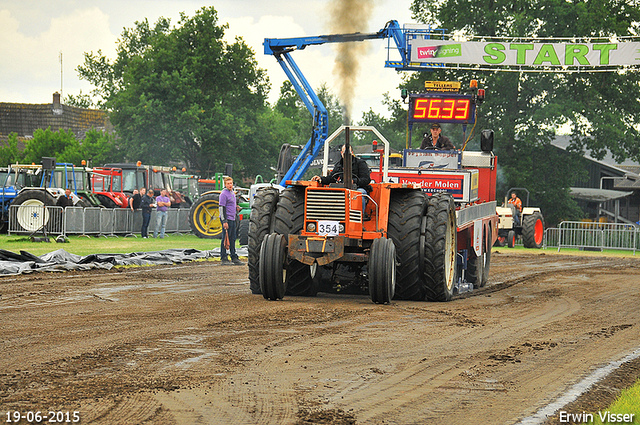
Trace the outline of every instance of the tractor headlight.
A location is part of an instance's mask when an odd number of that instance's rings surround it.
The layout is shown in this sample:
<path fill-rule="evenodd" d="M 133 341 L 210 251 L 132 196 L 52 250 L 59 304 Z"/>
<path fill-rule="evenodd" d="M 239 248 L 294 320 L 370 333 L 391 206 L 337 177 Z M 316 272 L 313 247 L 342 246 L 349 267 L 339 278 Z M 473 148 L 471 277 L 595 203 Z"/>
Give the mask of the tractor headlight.
<path fill-rule="evenodd" d="M 339 226 L 339 233 L 344 233 L 345 231 L 345 227 L 343 223 L 340 223 Z"/>
<path fill-rule="evenodd" d="M 312 222 L 309 222 L 307 225 L 307 231 L 310 232 L 315 232 L 316 230 L 316 224 Z"/>

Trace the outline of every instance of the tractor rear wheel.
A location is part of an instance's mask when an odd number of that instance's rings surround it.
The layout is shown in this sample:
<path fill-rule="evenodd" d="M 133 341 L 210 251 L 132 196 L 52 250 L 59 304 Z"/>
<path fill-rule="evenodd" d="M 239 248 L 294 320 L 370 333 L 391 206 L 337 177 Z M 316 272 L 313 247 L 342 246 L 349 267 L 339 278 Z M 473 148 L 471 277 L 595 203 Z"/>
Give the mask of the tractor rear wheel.
<path fill-rule="evenodd" d="M 389 238 L 395 243 L 398 263 L 395 294 L 401 299 L 425 301 L 426 288 L 423 276 L 420 272 L 422 267 L 420 255 L 423 250 L 421 246 L 422 237 L 421 231 L 425 197 L 424 192 L 417 190 L 400 190 L 392 192 L 389 208 L 388 225 L 387 233 Z"/>
<path fill-rule="evenodd" d="M 541 248 L 543 244 L 544 230 L 544 220 L 542 215 L 539 211 L 534 213 L 523 218 L 522 232 L 523 244 L 525 248 Z"/>
<path fill-rule="evenodd" d="M 244 219 L 246 220 L 241 220 L 239 221 L 237 233 L 238 233 L 238 237 L 240 245 L 248 245 L 249 225 L 250 225 L 249 220 Z"/>
<path fill-rule="evenodd" d="M 219 194 L 213 193 L 214 194 L 205 195 L 199 198 L 191 207 L 189 213 L 189 222 L 191 230 L 197 237 L 207 239 L 216 238 L 220 238 L 222 233 L 222 225 L 219 216 Z"/>
<path fill-rule="evenodd" d="M 427 225 L 425 243 L 425 276 L 427 283 L 427 298 L 432 301 L 447 301 L 451 300 L 456 279 L 457 230 L 454 200 L 451 195 L 444 193 L 437 193 L 431 196 L 427 213 Z"/>
<path fill-rule="evenodd" d="M 514 230 L 510 230 L 508 233 L 507 240 L 507 244 L 509 248 L 513 248 L 515 246 L 516 242 L 516 234 Z"/>
<path fill-rule="evenodd" d="M 396 281 L 396 249 L 392 240 L 382 237 L 374 240 L 371 248 L 369 260 L 369 292 L 372 301 L 377 304 L 386 304 L 390 303 L 394 296 Z"/>
<path fill-rule="evenodd" d="M 263 239 L 261 247 L 259 264 L 260 274 L 260 287 L 264 298 L 268 300 L 273 300 L 282 299 L 285 293 L 286 287 L 286 275 L 287 273 L 285 265 L 286 255 L 286 240 L 284 235 L 273 233 Z"/>
<path fill-rule="evenodd" d="M 53 206 L 57 203 L 53 196 L 43 188 L 42 190 L 23 190 L 16 196 L 10 206 L 18 206 L 17 214 L 17 219 L 18 223 L 24 230 L 33 232 L 48 224 L 50 218 L 48 209 L 43 210 L 32 207 Z"/>
<path fill-rule="evenodd" d="M 288 234 L 297 234 L 302 230 L 304 223 L 304 205 L 305 197 L 304 188 L 298 187 L 291 187 L 284 190 L 280 195 L 277 208 L 275 212 L 274 232 L 281 234 L 288 240 Z M 296 260 L 290 260 L 287 266 L 286 295 L 299 296 L 315 296 L 318 291 L 318 280 L 314 279 L 311 271 L 311 267 Z"/>
<path fill-rule="evenodd" d="M 251 292 L 255 294 L 261 294 L 260 283 L 259 263 L 261 246 L 262 242 L 267 235 L 273 232 L 275 213 L 279 197 L 279 192 L 276 188 L 270 187 L 266 187 L 258 190 L 254 197 L 249 223 L 248 236 L 248 261 L 250 288 Z"/>

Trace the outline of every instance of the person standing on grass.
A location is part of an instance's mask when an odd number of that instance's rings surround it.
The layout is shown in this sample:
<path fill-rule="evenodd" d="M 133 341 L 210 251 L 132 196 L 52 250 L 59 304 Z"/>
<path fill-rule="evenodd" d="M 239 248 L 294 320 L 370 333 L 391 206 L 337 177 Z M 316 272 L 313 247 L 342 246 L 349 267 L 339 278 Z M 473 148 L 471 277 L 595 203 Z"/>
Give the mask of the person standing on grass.
<path fill-rule="evenodd" d="M 220 250 L 221 254 L 221 264 L 227 264 L 242 265 L 243 263 L 239 259 L 236 253 L 235 247 L 236 233 L 236 222 L 235 220 L 237 211 L 236 196 L 233 190 L 233 179 L 225 176 L 224 181 L 225 188 L 221 193 L 219 197 L 219 216 L 223 226 L 221 246 Z M 228 234 L 229 247 L 231 262 L 229 261 L 225 245 L 225 239 Z"/>
<path fill-rule="evenodd" d="M 142 221 L 141 234 L 142 238 L 148 238 L 148 227 L 150 220 L 151 215 L 151 211 L 155 206 L 153 197 L 154 193 L 152 189 L 149 189 L 148 193 L 144 193 L 146 192 L 145 188 L 141 188 L 140 192 L 142 196 L 140 205 L 142 212 Z"/>
<path fill-rule="evenodd" d="M 156 197 L 157 212 L 155 232 L 153 237 L 157 238 L 159 232 L 160 238 L 164 238 L 167 218 L 168 213 L 167 212 L 171 205 L 171 200 L 167 195 L 167 191 L 162 188 L 160 196 Z"/>

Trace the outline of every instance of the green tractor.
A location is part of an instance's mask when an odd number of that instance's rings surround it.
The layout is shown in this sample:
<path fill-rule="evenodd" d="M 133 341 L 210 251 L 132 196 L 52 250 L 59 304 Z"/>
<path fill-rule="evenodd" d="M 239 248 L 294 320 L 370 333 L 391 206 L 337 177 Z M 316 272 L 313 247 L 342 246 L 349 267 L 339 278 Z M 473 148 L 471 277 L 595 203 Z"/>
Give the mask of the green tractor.
<path fill-rule="evenodd" d="M 220 238 L 222 233 L 222 225 L 219 218 L 219 196 L 224 187 L 223 173 L 216 173 L 213 179 L 198 179 L 198 187 L 201 193 L 200 197 L 192 204 L 189 214 L 189 221 L 192 232 L 200 238 Z M 249 219 L 251 211 L 248 196 L 248 189 L 236 188 L 238 205 L 241 209 L 238 214 L 239 224 L 237 230 L 237 235 L 241 245 L 246 245 L 248 241 Z"/>

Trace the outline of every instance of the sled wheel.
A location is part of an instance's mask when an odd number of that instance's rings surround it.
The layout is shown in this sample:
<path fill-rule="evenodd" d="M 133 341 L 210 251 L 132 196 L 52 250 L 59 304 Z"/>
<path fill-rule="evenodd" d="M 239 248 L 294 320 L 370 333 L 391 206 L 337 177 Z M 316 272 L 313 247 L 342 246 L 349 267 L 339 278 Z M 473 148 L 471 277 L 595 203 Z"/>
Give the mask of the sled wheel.
<path fill-rule="evenodd" d="M 516 242 L 516 235 L 515 231 L 511 230 L 510 230 L 507 237 L 507 243 L 509 248 L 513 248 L 515 246 Z"/>

